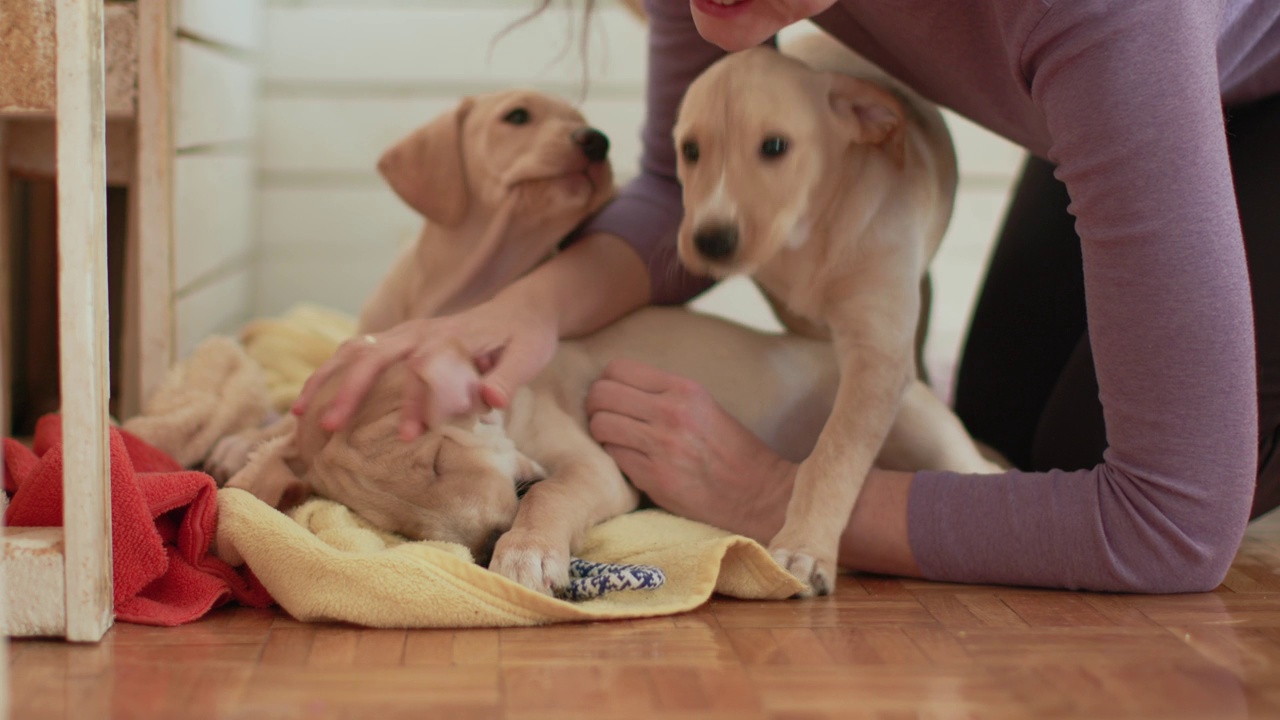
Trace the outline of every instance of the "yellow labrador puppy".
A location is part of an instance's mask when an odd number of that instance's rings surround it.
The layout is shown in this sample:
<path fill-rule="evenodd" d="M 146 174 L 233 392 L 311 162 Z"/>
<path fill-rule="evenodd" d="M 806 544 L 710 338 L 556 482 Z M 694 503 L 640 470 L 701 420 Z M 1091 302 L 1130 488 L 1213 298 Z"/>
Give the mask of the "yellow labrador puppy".
<path fill-rule="evenodd" d="M 531 91 L 514 90 L 463 98 L 457 106 L 393 144 L 379 159 L 376 168 L 396 194 L 425 218 L 418 239 L 402 251 L 360 311 L 355 342 L 414 317 L 442 316 L 484 301 L 548 255 L 573 228 L 615 194 L 607 136 L 588 125 L 579 110 L 557 98 Z M 220 439 L 203 462 L 204 469 L 222 483 L 246 466 L 250 452 L 262 442 L 292 433 L 296 419 L 290 413 L 273 424 Z"/>
<path fill-rule="evenodd" d="M 774 557 L 819 595 L 832 590 L 838 542 L 867 474 L 894 425 L 917 370 L 913 346 L 921 306 L 921 282 L 950 221 L 957 179 L 956 160 L 947 127 L 937 109 L 883 72 L 819 32 L 785 46 L 785 53 L 763 46 L 727 56 L 701 75 L 684 96 L 674 132 L 685 211 L 678 239 L 680 260 L 697 272 L 719 276 L 741 273 L 753 276 L 791 328 L 832 338 L 841 376 L 833 410 L 809 456 L 800 465 L 783 527 L 769 544 Z"/>
<path fill-rule="evenodd" d="M 528 385 L 517 390 L 507 410 L 457 418 L 406 443 L 396 435 L 404 370 L 397 368 L 379 378 L 348 427 L 333 434 L 320 428 L 320 412 L 337 391 L 336 375 L 322 387 L 299 423 L 296 435 L 259 454 L 241 477 L 253 478 L 258 489 L 277 497 L 314 491 L 344 503 L 376 525 L 414 538 L 456 541 L 468 546 L 477 562 L 525 586 L 550 594 L 568 584 L 569 560 L 591 526 L 637 508 L 640 497 L 607 454 L 588 434 L 584 404 L 590 385 L 612 361 L 641 362 L 682 375 L 691 382 L 680 392 L 705 392 L 781 456 L 796 462 L 809 455 L 830 410 L 840 375 L 828 340 L 757 332 L 733 322 L 672 307 L 641 309 L 587 338 L 562 342 L 550 364 Z M 935 469 L 980 472 L 996 469 L 981 454 L 957 418 L 922 382 L 913 382 L 879 464 L 902 470 Z M 474 386 L 480 381 L 468 357 L 443 358 L 426 370 L 432 383 Z"/>

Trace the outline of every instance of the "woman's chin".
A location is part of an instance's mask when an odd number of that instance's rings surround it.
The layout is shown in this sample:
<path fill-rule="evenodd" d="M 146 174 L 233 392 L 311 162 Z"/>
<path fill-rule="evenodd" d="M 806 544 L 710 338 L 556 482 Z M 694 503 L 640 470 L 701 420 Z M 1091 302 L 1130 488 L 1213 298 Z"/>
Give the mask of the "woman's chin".
<path fill-rule="evenodd" d="M 706 40 L 728 52 L 738 52 L 761 44 L 774 35 L 779 29 L 766 20 L 745 15 L 734 19 L 726 19 L 710 17 L 695 10 L 693 14 L 694 23 L 700 35 Z"/>
<path fill-rule="evenodd" d="M 691 11 L 695 25 L 703 38 L 728 52 L 736 52 L 760 45 L 791 24 L 811 17 L 824 11 L 834 4 L 834 0 L 747 0 L 730 6 L 733 10 L 723 11 L 710 7 L 705 10 L 699 6 L 706 4 L 707 0 L 690 0 Z"/>

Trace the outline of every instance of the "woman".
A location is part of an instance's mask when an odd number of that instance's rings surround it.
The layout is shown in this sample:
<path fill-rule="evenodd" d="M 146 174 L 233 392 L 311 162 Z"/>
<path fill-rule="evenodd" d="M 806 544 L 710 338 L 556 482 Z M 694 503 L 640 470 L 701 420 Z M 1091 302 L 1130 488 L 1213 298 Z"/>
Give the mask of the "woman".
<path fill-rule="evenodd" d="M 691 80 L 723 54 L 768 41 L 785 25 L 807 18 L 928 96 L 1030 150 L 980 298 L 957 378 L 957 410 L 975 435 L 1009 456 L 1021 469 L 994 477 L 872 471 L 842 541 L 841 556 L 857 569 L 943 580 L 1134 592 L 1207 591 L 1222 581 L 1249 520 L 1280 504 L 1280 460 L 1271 457 L 1280 421 L 1280 246 L 1280 4 L 1269 0 L 980 0 L 940 3 L 929 0 L 649 0 L 650 44 L 643 173 L 585 228 L 576 244 L 487 303 L 455 317 L 411 322 L 382 334 L 347 374 L 325 420 L 332 428 L 344 423 L 376 374 L 394 362 L 420 363 L 447 342 L 462 342 L 487 370 L 483 400 L 498 407 L 547 363 L 559 338 L 589 333 L 645 303 L 683 303 L 707 286 L 676 267 L 674 234 L 681 212 L 670 131 L 679 100 Z M 782 522 L 794 469 L 681 379 L 655 371 L 605 375 L 587 399 L 592 431 L 634 483 L 663 507 L 767 542 Z M 421 431 L 421 389 L 405 405 L 403 434 Z M 332 364 L 319 369 L 299 400 L 299 411 Z"/>

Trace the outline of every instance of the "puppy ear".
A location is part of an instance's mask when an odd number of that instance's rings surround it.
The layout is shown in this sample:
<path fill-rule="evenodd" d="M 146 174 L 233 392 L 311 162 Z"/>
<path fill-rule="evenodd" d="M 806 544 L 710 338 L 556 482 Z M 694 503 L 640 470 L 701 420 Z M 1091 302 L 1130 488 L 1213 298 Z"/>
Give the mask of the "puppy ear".
<path fill-rule="evenodd" d="M 891 93 L 875 83 L 838 73 L 828 73 L 830 84 L 828 98 L 830 109 L 840 123 L 851 129 L 853 142 L 883 145 L 898 164 L 903 165 L 905 156 L 905 110 L 901 101 Z"/>
<path fill-rule="evenodd" d="M 386 150 L 378 160 L 377 169 L 399 197 L 429 220 L 447 227 L 457 225 L 465 216 L 470 201 L 462 143 L 462 126 L 475 102 L 470 98 L 464 98 L 455 108 L 408 135 Z"/>

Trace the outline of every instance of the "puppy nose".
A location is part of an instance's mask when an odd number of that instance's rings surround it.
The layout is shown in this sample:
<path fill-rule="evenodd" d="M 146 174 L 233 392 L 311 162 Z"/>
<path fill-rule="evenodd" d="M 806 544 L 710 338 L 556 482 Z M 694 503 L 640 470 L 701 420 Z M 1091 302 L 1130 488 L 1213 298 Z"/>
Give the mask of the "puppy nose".
<path fill-rule="evenodd" d="M 732 255 L 735 251 L 738 244 L 738 232 L 735 226 L 729 225 L 714 225 L 701 227 L 695 234 L 694 243 L 698 251 L 706 258 L 714 260 L 723 259 Z"/>
<path fill-rule="evenodd" d="M 603 133 L 593 128 L 582 128 L 575 131 L 572 135 L 573 141 L 578 145 L 590 162 L 600 162 L 606 159 L 610 145 L 607 136 Z"/>

